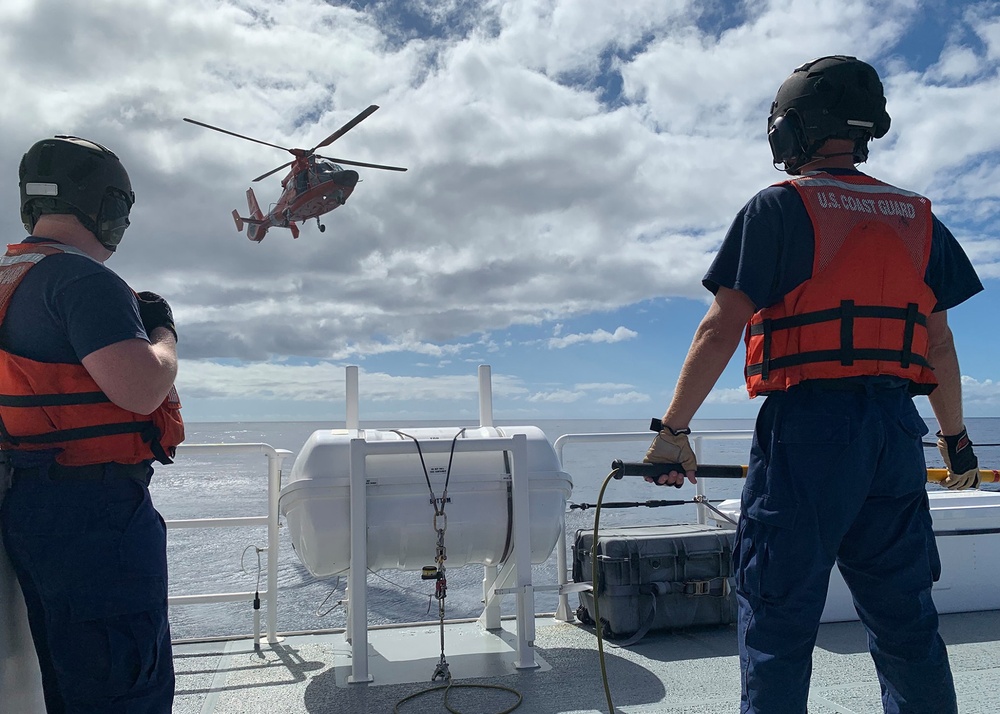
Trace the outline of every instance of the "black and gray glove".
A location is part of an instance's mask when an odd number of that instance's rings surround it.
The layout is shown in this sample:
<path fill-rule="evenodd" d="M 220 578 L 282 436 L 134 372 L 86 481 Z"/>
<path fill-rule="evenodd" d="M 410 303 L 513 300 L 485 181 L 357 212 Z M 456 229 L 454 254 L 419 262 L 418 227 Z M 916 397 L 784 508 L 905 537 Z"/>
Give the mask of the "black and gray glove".
<path fill-rule="evenodd" d="M 691 432 L 690 428 L 684 428 L 675 430 L 659 421 L 654 419 L 650 429 L 660 428 L 648 450 L 644 459 L 644 463 L 661 463 L 678 467 L 685 472 L 697 471 L 697 463 L 695 455 L 689 443 L 688 436 Z M 671 484 L 680 489 L 683 484 L 683 477 L 681 481 Z M 669 485 L 657 479 L 653 481 L 659 485 Z"/>
<path fill-rule="evenodd" d="M 953 490 L 960 490 L 968 488 L 978 488 L 980 483 L 978 460 L 973 450 L 973 445 L 967 434 L 967 430 L 963 428 L 961 432 L 952 436 L 945 436 L 940 431 L 936 434 L 938 438 L 937 445 L 947 468 L 948 474 L 942 483 L 946 487 Z"/>
<path fill-rule="evenodd" d="M 172 332 L 176 343 L 177 335 L 171 308 L 164 298 L 153 292 L 146 291 L 137 293 L 137 301 L 142 324 L 148 335 L 158 327 L 164 327 Z"/>

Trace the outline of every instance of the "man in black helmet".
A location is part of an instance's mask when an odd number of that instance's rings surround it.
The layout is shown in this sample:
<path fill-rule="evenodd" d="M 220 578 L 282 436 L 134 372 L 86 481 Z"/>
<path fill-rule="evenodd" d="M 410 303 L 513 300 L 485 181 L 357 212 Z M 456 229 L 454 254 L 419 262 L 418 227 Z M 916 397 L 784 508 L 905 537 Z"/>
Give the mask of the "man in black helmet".
<path fill-rule="evenodd" d="M 663 473 L 656 483 L 680 486 L 686 477 L 694 483 L 698 465 L 687 439 L 690 421 L 715 384 L 745 333 L 747 386 L 750 396 L 767 395 L 757 417 L 734 552 L 743 714 L 801 714 L 806 711 L 813 650 L 832 568 L 836 562 L 852 593 L 878 673 L 885 713 L 951 714 L 957 711 L 954 685 L 930 590 L 941 573 L 926 493 L 926 467 L 921 440 L 928 431 L 910 396 L 927 393 L 940 427 L 937 443 L 948 467 L 947 488 L 978 487 L 978 464 L 964 427 L 959 366 L 946 312 L 983 288 L 959 243 L 931 212 L 928 199 L 869 178 L 854 167 L 867 158 L 869 140 L 885 136 L 890 124 L 880 79 L 872 67 L 852 57 L 834 55 L 803 64 L 781 85 L 767 122 L 774 162 L 790 177 L 760 192 L 740 211 L 703 283 L 716 297 L 696 333 L 659 432 L 646 455 L 646 462 L 682 464 L 683 471 Z"/>
<path fill-rule="evenodd" d="M 46 709 L 50 713 L 171 712 L 174 686 L 167 608 L 166 527 L 151 503 L 148 486 L 154 460 L 167 464 L 184 435 L 174 383 L 177 369 L 175 324 L 168 304 L 154 293 L 136 294 L 104 264 L 120 243 L 134 198 L 129 177 L 115 154 L 97 143 L 75 137 L 59 136 L 37 142 L 23 157 L 20 167 L 21 214 L 30 237 L 9 247 L 0 261 L 0 448 L 9 468 L 10 486 L 0 507 L 3 543 L 23 591 L 32 637 L 40 666 Z"/>

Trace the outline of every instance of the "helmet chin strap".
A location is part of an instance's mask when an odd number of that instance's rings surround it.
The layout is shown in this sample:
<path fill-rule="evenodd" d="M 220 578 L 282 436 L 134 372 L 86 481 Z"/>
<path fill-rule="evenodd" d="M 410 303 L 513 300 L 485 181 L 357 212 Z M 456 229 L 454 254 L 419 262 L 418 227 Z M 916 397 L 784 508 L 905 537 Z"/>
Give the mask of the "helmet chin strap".
<path fill-rule="evenodd" d="M 855 154 L 854 150 L 849 152 L 840 152 L 828 154 L 818 154 L 813 157 L 814 160 L 819 160 L 823 159 L 836 157 L 841 156 L 854 156 Z"/>
<path fill-rule="evenodd" d="M 855 163 L 861 163 L 866 157 L 859 159 L 858 152 L 856 151 L 830 153 L 828 154 L 814 154 L 804 161 L 795 166 L 785 166 L 785 172 L 796 175 L 806 166 L 815 162 L 842 156 L 853 156 Z"/>
<path fill-rule="evenodd" d="M 798 168 L 800 169 L 812 163 L 842 156 L 849 156 L 856 157 L 855 152 L 851 151 L 852 152 L 841 152 L 826 154 L 818 154 L 814 155 L 799 167 Z"/>

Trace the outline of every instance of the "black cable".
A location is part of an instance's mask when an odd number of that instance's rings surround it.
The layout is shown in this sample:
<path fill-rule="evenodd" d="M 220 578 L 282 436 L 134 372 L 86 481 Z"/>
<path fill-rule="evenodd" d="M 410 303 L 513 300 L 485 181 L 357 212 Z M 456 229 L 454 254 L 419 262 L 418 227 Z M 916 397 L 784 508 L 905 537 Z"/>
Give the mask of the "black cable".
<path fill-rule="evenodd" d="M 463 427 L 456 434 L 453 438 L 450 450 L 449 459 L 446 474 L 445 482 L 442 497 L 444 503 L 447 499 L 447 493 L 452 467 L 453 459 L 458 438 L 463 435 L 466 429 Z"/>
<path fill-rule="evenodd" d="M 600 504 L 602 508 L 632 508 L 643 507 L 654 508 L 678 505 L 693 504 L 720 503 L 724 500 L 716 500 L 712 501 L 704 500 L 648 500 L 644 502 L 608 502 Z M 578 504 L 572 502 L 569 506 L 570 510 L 586 510 L 590 508 L 594 508 L 595 504 L 582 503 Z"/>
<path fill-rule="evenodd" d="M 613 478 L 621 478 L 617 469 L 608 474 L 600 489 L 596 505 L 594 526 L 591 555 L 592 577 L 592 590 L 594 605 L 595 630 L 598 644 L 599 660 L 602 679 L 610 714 L 615 714 L 615 709 L 612 699 L 606 668 L 605 655 L 602 632 L 603 627 L 599 612 L 599 575 L 597 555 L 599 532 L 599 521 L 603 498 L 607 487 Z"/>
<path fill-rule="evenodd" d="M 437 512 L 436 498 L 429 478 L 429 474 L 422 452 L 419 441 L 413 436 L 398 430 L 393 429 L 391 431 L 403 437 L 411 439 L 415 443 L 424 474 L 426 483 L 428 487 L 432 504 Z"/>
<path fill-rule="evenodd" d="M 449 681 L 448 683 L 424 689 L 414 693 L 398 701 L 394 708 L 394 712 L 398 713 L 401 705 L 408 701 L 429 693 L 437 691 L 444 690 L 444 705 L 447 710 L 453 714 L 463 714 L 451 706 L 448 701 L 448 697 L 451 689 L 458 688 L 495 689 L 509 692 L 517 696 L 517 701 L 512 706 L 497 713 L 498 714 L 508 714 L 520 706 L 523 698 L 520 692 L 511 688 L 502 685 L 488 684 L 459 684 Z"/>

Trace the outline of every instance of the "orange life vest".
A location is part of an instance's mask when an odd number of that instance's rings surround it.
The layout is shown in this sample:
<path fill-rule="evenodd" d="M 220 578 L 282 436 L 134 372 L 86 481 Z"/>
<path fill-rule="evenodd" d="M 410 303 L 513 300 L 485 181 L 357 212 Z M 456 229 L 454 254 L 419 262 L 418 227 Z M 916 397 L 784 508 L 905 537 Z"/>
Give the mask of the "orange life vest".
<path fill-rule="evenodd" d="M 914 393 L 929 393 L 937 383 L 928 360 L 927 320 L 937 301 L 924 278 L 929 259 L 933 226 L 929 200 L 862 175 L 836 176 L 819 172 L 796 177 L 782 183 L 798 190 L 814 228 L 815 246 L 811 277 L 790 292 L 778 304 L 759 310 L 746 328 L 746 385 L 751 398 L 762 392 L 785 390 L 804 380 L 879 375 L 895 375 L 910 380 Z"/>
<path fill-rule="evenodd" d="M 133 464 L 152 459 L 169 464 L 177 446 L 185 439 L 178 395 L 173 386 L 163 403 L 150 415 L 140 415 L 113 404 L 81 364 L 41 362 L 18 356 L 0 348 L 0 447 L 4 450 L 22 450 L 61 449 L 55 460 L 70 467 L 111 462 Z M 45 257 L 62 252 L 84 254 L 70 247 L 50 244 L 18 244 L 9 246 L 6 254 L 0 258 L 0 324 L 5 319 L 11 296 L 28 271 Z"/>

